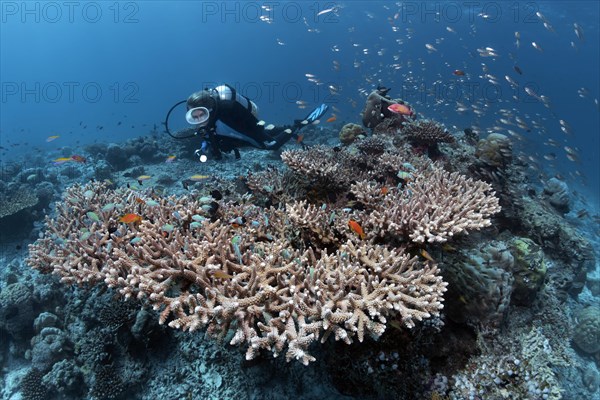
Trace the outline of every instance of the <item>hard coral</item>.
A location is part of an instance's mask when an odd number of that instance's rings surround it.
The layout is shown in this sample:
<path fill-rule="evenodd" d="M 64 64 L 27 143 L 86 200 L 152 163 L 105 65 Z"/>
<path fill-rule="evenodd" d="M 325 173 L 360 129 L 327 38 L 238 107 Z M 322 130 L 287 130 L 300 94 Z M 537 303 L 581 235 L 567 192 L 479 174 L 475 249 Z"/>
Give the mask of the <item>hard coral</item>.
<path fill-rule="evenodd" d="M 574 330 L 573 340 L 577 347 L 586 353 L 592 354 L 600 351 L 600 307 L 590 306 L 581 311 L 578 315 L 578 323 Z"/>
<path fill-rule="evenodd" d="M 38 199 L 34 193 L 31 190 L 22 189 L 0 196 L 0 219 L 12 215 L 29 208 L 36 206 L 38 203 Z"/>
<path fill-rule="evenodd" d="M 358 139 L 360 135 L 365 135 L 366 133 L 363 128 L 359 125 L 352 123 L 348 123 L 342 127 L 339 133 L 339 138 L 341 143 L 345 145 L 351 144 Z"/>
<path fill-rule="evenodd" d="M 287 347 L 286 358 L 299 360 L 306 364 L 315 359 L 308 352 L 309 345 L 319 339 L 323 342 L 332 334 L 337 339 L 349 343 L 356 337 L 361 342 L 365 335 L 381 336 L 388 317 L 397 315 L 405 326 L 412 327 L 416 321 L 439 314 L 446 285 L 442 280 L 434 263 L 423 263 L 405 254 L 401 250 L 359 241 L 354 232 L 341 232 L 339 247 L 331 253 L 323 249 L 303 248 L 292 236 L 300 227 L 280 210 L 261 208 L 249 205 L 221 204 L 216 222 L 205 220 L 201 201 L 189 198 L 155 198 L 140 205 L 131 200 L 141 194 L 130 190 L 108 190 L 104 184 L 92 183 L 86 186 L 75 186 L 68 189 L 64 201 L 57 206 L 58 217 L 46 221 L 48 229 L 43 237 L 30 247 L 29 264 L 43 272 L 55 272 L 63 282 L 82 284 L 104 284 L 118 289 L 125 298 L 134 297 L 145 300 L 161 311 L 160 322 L 179 329 L 194 330 L 205 327 L 210 335 L 224 336 L 230 327 L 236 331 L 231 344 L 248 344 L 247 359 L 253 359 L 261 349 L 267 349 L 278 355 Z M 139 224 L 118 224 L 119 215 L 128 212 L 137 212 L 144 216 Z M 236 227 L 226 222 L 244 215 L 248 222 Z M 293 206 L 298 210 L 305 206 L 298 204 Z M 315 213 L 315 209 L 307 209 L 308 214 Z M 316 219 L 315 224 L 327 223 Z"/>
<path fill-rule="evenodd" d="M 512 145 L 509 138 L 504 135 L 496 133 L 491 133 L 488 137 L 479 141 L 477 145 L 476 155 L 481 162 L 490 167 L 506 167 L 512 159 Z"/>
<path fill-rule="evenodd" d="M 511 273 L 514 263 L 514 258 L 508 250 L 507 245 L 499 241 L 490 241 L 487 245 L 462 251 L 455 255 L 450 255 L 442 266 L 444 278 L 449 282 L 449 292 L 447 296 L 447 315 L 456 322 L 469 322 L 475 325 L 483 324 L 492 329 L 500 328 L 507 314 L 511 298 L 513 279 Z"/>
<path fill-rule="evenodd" d="M 363 195 L 367 190 L 368 185 L 360 184 L 353 187 L 352 191 L 360 199 L 365 196 L 370 198 L 365 214 L 369 215 L 368 226 L 378 231 L 381 236 L 392 234 L 417 243 L 430 242 L 444 242 L 454 235 L 464 231 L 483 228 L 491 224 L 488 217 L 500 211 L 498 200 L 487 183 L 472 180 L 457 173 L 450 173 L 432 163 L 428 168 L 424 168 L 411 173 L 412 181 L 403 188 L 390 190 L 385 196 L 380 193 L 377 197 Z"/>
<path fill-rule="evenodd" d="M 440 143 L 454 143 L 455 139 L 443 126 L 432 120 L 423 120 L 405 124 L 402 130 L 402 134 L 412 142 L 419 145 L 431 146 Z"/>

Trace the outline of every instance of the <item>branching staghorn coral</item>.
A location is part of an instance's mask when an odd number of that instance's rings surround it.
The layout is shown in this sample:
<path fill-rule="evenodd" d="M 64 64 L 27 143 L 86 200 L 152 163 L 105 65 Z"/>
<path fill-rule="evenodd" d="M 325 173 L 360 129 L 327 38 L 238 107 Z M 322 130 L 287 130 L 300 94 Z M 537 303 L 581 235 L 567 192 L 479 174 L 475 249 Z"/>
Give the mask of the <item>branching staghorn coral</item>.
<path fill-rule="evenodd" d="M 361 342 L 366 334 L 377 337 L 383 334 L 388 317 L 399 317 L 406 327 L 413 327 L 416 321 L 439 315 L 446 286 L 434 262 L 422 262 L 398 249 L 390 249 L 383 245 L 360 240 L 353 232 L 343 228 L 346 218 L 335 218 L 333 234 L 339 243 L 334 251 L 304 245 L 294 235 L 305 226 L 322 226 L 325 232 L 330 220 L 319 209 L 300 203 L 288 205 L 290 218 L 282 210 L 261 208 L 248 204 L 222 203 L 217 208 L 211 198 L 161 197 L 125 189 L 109 190 L 104 184 L 92 183 L 85 186 L 74 186 L 68 189 L 54 219 L 47 218 L 45 234 L 30 247 L 28 263 L 42 272 L 58 274 L 63 282 L 77 284 L 104 284 L 117 290 L 126 298 L 134 297 L 149 302 L 160 314 L 160 322 L 175 328 L 191 331 L 204 328 L 212 335 L 224 337 L 232 330 L 231 344 L 247 344 L 247 359 L 253 359 L 261 349 L 268 349 L 276 356 L 285 351 L 287 361 L 295 359 L 307 364 L 315 358 L 307 352 L 310 344 L 319 340 L 324 343 L 332 333 L 335 339 L 350 343 L 356 338 Z M 142 220 L 129 223 L 118 222 L 127 213 L 136 213 Z"/>
<path fill-rule="evenodd" d="M 366 207 L 360 219 L 365 221 L 365 226 L 373 229 L 381 237 L 390 234 L 418 243 L 445 242 L 454 235 L 466 231 L 483 228 L 491 224 L 488 217 L 500 211 L 499 203 L 489 184 L 467 178 L 457 173 L 450 173 L 431 163 L 428 167 L 417 169 L 411 173 L 409 183 L 401 187 L 388 188 L 388 192 L 384 194 L 369 182 L 359 182 L 350 189 Z"/>
<path fill-rule="evenodd" d="M 70 187 L 56 209 L 56 217 L 46 220 L 46 232 L 30 248 L 29 264 L 39 271 L 58 274 L 63 282 L 75 284 L 104 284 L 115 289 L 126 298 L 136 298 L 147 302 L 160 312 L 160 322 L 177 329 L 190 330 L 206 329 L 208 334 L 220 337 L 232 334 L 231 344 L 245 344 L 248 348 L 246 358 L 251 359 L 264 349 L 307 364 L 315 358 L 308 352 L 311 343 L 332 337 L 350 344 L 355 338 L 362 342 L 365 335 L 381 336 L 389 318 L 398 319 L 409 329 L 422 319 L 439 315 L 446 286 L 435 263 L 409 256 L 405 247 L 445 241 L 454 234 L 490 225 L 488 217 L 499 210 L 498 202 L 487 184 L 447 171 L 423 158 L 416 158 L 408 164 L 399 152 L 386 152 L 375 157 L 318 147 L 305 151 L 286 152 L 283 157 L 293 171 L 311 179 L 338 182 L 340 191 L 355 198 L 356 207 L 345 207 L 335 203 L 311 204 L 304 200 L 290 201 L 278 208 L 261 208 L 242 200 L 240 204 L 222 201 L 218 203 L 209 197 L 161 197 L 151 192 L 138 192 L 128 189 L 111 190 L 99 183 Z M 121 222 L 128 213 L 134 215 L 130 223 Z"/>
<path fill-rule="evenodd" d="M 356 147 L 333 149 L 322 146 L 316 146 L 303 150 L 289 150 L 282 153 L 282 160 L 290 169 L 306 179 L 314 187 L 321 187 L 330 192 L 347 192 L 351 184 L 361 180 L 394 180 L 400 182 L 395 176 L 407 161 L 413 162 L 415 156 L 411 156 L 399 149 L 393 149 L 392 138 L 388 137 L 378 136 L 366 138 L 356 143 Z M 424 158 L 415 159 L 415 163 L 428 163 Z M 386 147 L 391 147 L 392 150 L 384 151 Z"/>

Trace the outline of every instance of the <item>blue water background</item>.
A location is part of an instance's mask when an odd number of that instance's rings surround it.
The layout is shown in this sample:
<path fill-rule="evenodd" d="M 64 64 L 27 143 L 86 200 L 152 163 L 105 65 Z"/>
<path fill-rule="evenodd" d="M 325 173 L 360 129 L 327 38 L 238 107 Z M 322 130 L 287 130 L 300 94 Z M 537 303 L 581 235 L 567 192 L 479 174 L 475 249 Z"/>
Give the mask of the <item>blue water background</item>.
<path fill-rule="evenodd" d="M 228 81 L 258 103 L 263 120 L 282 124 L 303 116 L 309 109 L 298 109 L 297 100 L 305 101 L 308 108 L 324 101 L 336 106 L 337 122 L 359 122 L 366 94 L 379 83 L 392 87 L 391 95 L 405 98 L 421 113 L 458 130 L 473 124 L 490 133 L 498 123 L 498 109 L 506 109 L 526 120 L 530 126 L 536 120 L 544 128 L 529 131 L 509 126 L 525 139 L 516 143 L 516 152 L 523 151 L 535 174 L 560 175 L 597 207 L 600 197 L 600 172 L 599 110 L 593 99 L 599 99 L 599 2 L 593 1 L 498 2 L 397 2 L 196 2 L 192 1 L 96 2 L 74 2 L 71 9 L 61 2 L 2 2 L 0 41 L 1 78 L 0 143 L 4 163 L 35 149 L 54 159 L 62 147 L 102 141 L 114 142 L 148 134 L 156 123 L 159 131 L 168 107 L 206 85 Z M 484 107 L 485 116 L 456 112 L 457 102 Z M 551 99 L 551 109 L 524 93 L 525 84 Z M 495 87 L 483 78 L 482 63 L 487 64 L 489 74 L 496 76 L 501 85 Z M 493 47 L 499 57 L 480 57 L 477 48 Z M 567 160 L 564 145 L 578 150 L 579 162 Z M 567 121 L 573 129 L 571 137 L 560 130 L 559 119 Z M 585 41 L 577 39 L 572 24 L 577 23 L 584 29 Z M 536 11 L 542 13 L 556 32 L 545 29 Z M 503 77 L 507 74 L 520 83 L 515 91 Z M 585 99 L 578 96 L 577 89 L 584 87 L 589 93 Z M 520 48 L 515 47 L 515 30 L 521 33 Z M 550 138 L 559 142 L 559 148 L 543 144 Z M 549 162 L 542 156 L 555 152 L 557 159 Z M 458 78 L 451 71 L 462 69 L 467 75 Z M 320 84 L 308 81 L 306 74 L 314 74 Z M 542 45 L 543 53 L 533 48 L 532 40 Z M 524 72 L 519 76 L 513 68 L 516 63 Z M 337 10 L 320 15 L 316 13 L 333 7 Z M 438 51 L 428 51 L 424 44 L 432 44 Z M 60 135 L 57 140 L 45 142 L 50 135 Z"/>

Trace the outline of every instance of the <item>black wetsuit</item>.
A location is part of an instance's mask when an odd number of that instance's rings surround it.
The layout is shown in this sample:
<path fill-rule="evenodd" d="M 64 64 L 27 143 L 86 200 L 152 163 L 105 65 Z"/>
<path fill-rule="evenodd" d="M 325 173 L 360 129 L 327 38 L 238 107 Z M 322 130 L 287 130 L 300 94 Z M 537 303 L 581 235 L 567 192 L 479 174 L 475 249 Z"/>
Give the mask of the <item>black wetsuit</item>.
<path fill-rule="evenodd" d="M 236 157 L 240 157 L 237 148 L 250 146 L 261 149 L 277 150 L 295 134 L 293 126 L 283 126 L 275 127 L 271 130 L 266 131 L 264 125 L 259 123 L 259 121 L 252 112 L 252 104 L 249 99 L 243 96 L 247 102 L 248 108 L 237 100 L 236 92 L 234 88 L 228 85 L 222 85 L 228 87 L 231 92 L 231 99 L 223 100 L 215 89 L 212 89 L 214 99 L 216 104 L 211 113 L 209 121 L 205 129 L 207 133 L 213 156 L 220 158 L 220 151 L 226 152 L 235 151 Z M 217 125 L 219 121 L 238 133 L 239 137 L 228 136 L 223 132 L 219 132 Z M 286 128 L 291 130 L 285 132 Z"/>

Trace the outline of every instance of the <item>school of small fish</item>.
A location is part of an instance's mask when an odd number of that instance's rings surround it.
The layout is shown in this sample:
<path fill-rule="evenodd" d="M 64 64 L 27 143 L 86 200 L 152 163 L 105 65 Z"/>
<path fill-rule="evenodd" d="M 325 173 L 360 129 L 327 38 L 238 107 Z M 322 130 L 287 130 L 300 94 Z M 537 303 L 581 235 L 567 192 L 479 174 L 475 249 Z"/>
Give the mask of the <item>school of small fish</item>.
<path fill-rule="evenodd" d="M 597 89 L 578 84 L 568 88 L 570 70 L 552 69 L 554 62 L 572 62 L 575 69 L 577 51 L 591 45 L 592 37 L 586 38 L 583 25 L 551 10 L 540 9 L 528 16 L 527 22 L 503 31 L 496 25 L 492 35 L 482 36 L 486 21 L 493 21 L 495 17 L 492 13 L 481 12 L 474 15 L 474 21 L 447 22 L 432 29 L 429 23 L 426 28 L 408 22 L 412 16 L 403 14 L 402 3 L 389 3 L 361 10 L 366 26 L 344 24 L 347 9 L 343 4 L 332 3 L 311 7 L 310 15 L 303 15 L 298 24 L 310 35 L 324 35 L 327 22 L 336 22 L 335 27 L 344 29 L 346 40 L 329 40 L 326 47 L 331 53 L 321 57 L 329 73 L 324 68 L 307 70 L 302 75 L 305 83 L 324 93 L 334 112 L 323 121 L 334 126 L 344 121 L 349 109 L 356 114 L 374 87 L 381 84 L 392 88 L 391 96 L 407 93 L 407 104 L 393 104 L 387 108 L 390 112 L 406 116 L 416 112 L 424 116 L 447 121 L 453 129 L 462 130 L 465 123 L 479 136 L 493 132 L 507 134 L 518 144 L 516 157 L 524 162 L 535 173 L 553 175 L 543 171 L 542 164 L 558 175 L 564 159 L 578 164 L 582 158 L 580 149 L 572 143 L 581 131 L 581 122 L 564 112 L 562 104 L 571 103 L 588 112 L 591 118 L 597 118 L 600 110 Z M 276 8 L 266 4 L 261 6 L 260 22 L 275 24 Z M 56 166 L 69 163 L 87 163 L 87 158 L 77 154 L 55 158 L 51 162 Z M 365 28 L 374 29 L 380 23 L 394 35 L 381 35 L 376 39 L 365 39 Z M 299 110 L 314 107 L 314 101 L 307 96 L 291 100 Z M 552 84 L 546 76 L 552 74 L 551 79 L 563 79 L 564 93 L 549 93 Z M 63 142 L 63 134 L 53 133 L 44 139 L 51 147 Z M 274 37 L 277 45 L 285 48 L 294 38 L 280 33 Z M 180 178 L 185 182 L 203 182 L 210 176 L 198 174 Z M 465 96 L 465 88 L 483 88 L 487 97 L 480 91 L 473 96 Z M 267 131 L 274 130 L 276 125 L 261 120 L 257 123 Z M 140 186 L 152 178 L 148 174 L 133 178 Z M 569 176 L 580 179 L 583 175 L 575 164 Z M 173 164 L 178 158 L 174 153 L 164 158 L 164 163 Z M 526 145 L 532 142 L 540 142 L 533 152 Z M 295 137 L 296 143 L 302 143 L 305 132 Z M 540 71 L 538 64 L 545 65 L 545 71 Z M 495 93 L 502 93 L 498 97 L 491 99 Z M 88 127 L 81 121 L 80 129 Z M 100 130 L 105 126 L 97 125 L 95 129 Z"/>

